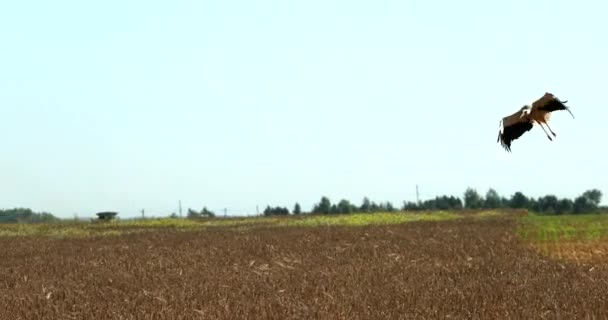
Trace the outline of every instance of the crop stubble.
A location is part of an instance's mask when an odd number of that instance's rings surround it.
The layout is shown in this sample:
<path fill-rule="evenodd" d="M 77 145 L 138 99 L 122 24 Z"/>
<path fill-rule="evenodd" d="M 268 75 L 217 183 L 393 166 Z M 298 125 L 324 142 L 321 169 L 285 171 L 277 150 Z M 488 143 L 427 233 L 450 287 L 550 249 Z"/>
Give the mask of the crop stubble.
<path fill-rule="evenodd" d="M 252 319 L 329 318 L 333 319 L 446 318 L 579 318 L 608 316 L 608 271 L 600 264 L 593 266 L 577 264 L 542 256 L 526 246 L 515 236 L 515 222 L 508 217 L 415 223 L 388 226 L 350 227 L 283 227 L 243 229 L 223 228 L 184 232 L 166 230 L 121 236 L 85 239 L 0 238 L 0 319 Z"/>

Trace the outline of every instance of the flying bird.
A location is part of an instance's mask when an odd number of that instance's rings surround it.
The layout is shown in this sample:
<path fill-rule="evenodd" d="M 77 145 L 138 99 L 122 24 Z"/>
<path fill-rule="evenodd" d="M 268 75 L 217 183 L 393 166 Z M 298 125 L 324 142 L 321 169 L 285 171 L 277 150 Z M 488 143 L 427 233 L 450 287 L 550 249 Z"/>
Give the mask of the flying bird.
<path fill-rule="evenodd" d="M 511 143 L 533 128 L 533 124 L 537 124 L 543 129 L 549 140 L 553 140 L 551 136 L 543 126 L 543 124 L 547 127 L 553 136 L 556 137 L 556 135 L 548 124 L 552 111 L 564 110 L 568 111 L 574 119 L 574 115 L 565 104 L 568 100 L 562 101 L 547 91 L 542 97 L 530 104 L 526 104 L 518 111 L 510 115 L 503 118 L 500 122 L 500 127 L 497 141 L 509 152 L 511 152 Z"/>

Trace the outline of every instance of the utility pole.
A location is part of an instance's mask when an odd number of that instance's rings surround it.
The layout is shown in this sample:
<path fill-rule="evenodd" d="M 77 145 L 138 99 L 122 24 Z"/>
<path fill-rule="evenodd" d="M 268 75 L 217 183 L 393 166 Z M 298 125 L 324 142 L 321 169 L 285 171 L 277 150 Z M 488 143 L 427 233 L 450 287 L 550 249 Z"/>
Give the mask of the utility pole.
<path fill-rule="evenodd" d="M 419 191 L 418 184 L 416 184 L 416 197 L 418 206 L 420 204 L 419 195 Z"/>

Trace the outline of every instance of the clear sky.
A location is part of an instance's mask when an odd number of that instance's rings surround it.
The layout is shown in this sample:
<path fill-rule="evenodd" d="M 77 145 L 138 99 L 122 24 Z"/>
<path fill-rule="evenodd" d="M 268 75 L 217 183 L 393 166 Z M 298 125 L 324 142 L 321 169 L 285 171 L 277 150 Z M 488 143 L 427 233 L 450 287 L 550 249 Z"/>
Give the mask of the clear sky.
<path fill-rule="evenodd" d="M 608 51 L 606 1 L 383 1 L 292 0 L 288 1 L 175 0 L 33 1 L 3 1 L 0 5 L 0 208 L 27 207 L 64 217 L 89 216 L 104 210 L 119 211 L 122 217 L 137 215 L 143 207 L 149 215 L 166 215 L 176 210 L 180 199 L 185 209 L 207 207 L 219 213 L 252 214 L 268 205 L 292 207 L 297 200 L 306 211 L 325 194 L 335 203 L 344 197 L 359 205 L 364 196 L 401 206 L 403 200 L 415 200 L 415 185 L 419 183 L 422 200 L 444 194 L 461 196 L 469 185 L 484 194 L 490 186 L 506 197 L 519 190 L 533 197 L 549 194 L 574 198 L 589 188 L 599 188 L 608 198 L 604 117 L 608 116 L 605 100 Z M 538 126 L 513 143 L 513 154 L 506 153 L 496 141 L 500 119 L 548 91 L 569 102 L 576 119 L 564 111 L 553 114 L 551 125 L 558 137 L 551 143 Z"/>

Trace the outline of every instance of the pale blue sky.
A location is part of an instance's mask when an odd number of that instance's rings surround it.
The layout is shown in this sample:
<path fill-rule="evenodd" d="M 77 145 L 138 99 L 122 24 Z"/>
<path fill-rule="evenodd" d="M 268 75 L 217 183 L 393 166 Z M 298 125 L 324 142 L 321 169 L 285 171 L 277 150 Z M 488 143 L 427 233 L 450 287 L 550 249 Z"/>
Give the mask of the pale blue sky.
<path fill-rule="evenodd" d="M 519 190 L 534 197 L 549 194 L 573 198 L 589 188 L 598 188 L 608 195 L 603 118 L 608 116 L 605 100 L 608 49 L 606 1 L 343 1 L 321 0 L 291 1 L 59 1 L 5 1 L 0 6 L 0 132 L 2 151 L 0 161 L 0 208 L 26 207 L 63 216 L 88 216 L 100 210 L 116 210 L 124 217 L 138 214 L 142 207 L 151 215 L 165 215 L 176 210 L 180 198 L 185 208 L 228 209 L 228 214 L 251 214 L 268 204 L 290 207 L 297 201 L 307 210 L 324 195 L 336 202 L 344 197 L 358 204 L 364 196 L 400 206 L 404 200 L 415 200 L 415 185 L 419 183 L 422 200 L 442 194 L 461 196 L 468 185 L 484 194 L 490 186 L 506 197 Z M 511 155 L 496 143 L 499 120 L 547 91 L 569 102 L 576 119 L 564 112 L 553 115 L 551 125 L 558 137 L 550 143 L 539 127 L 514 142 Z"/>

